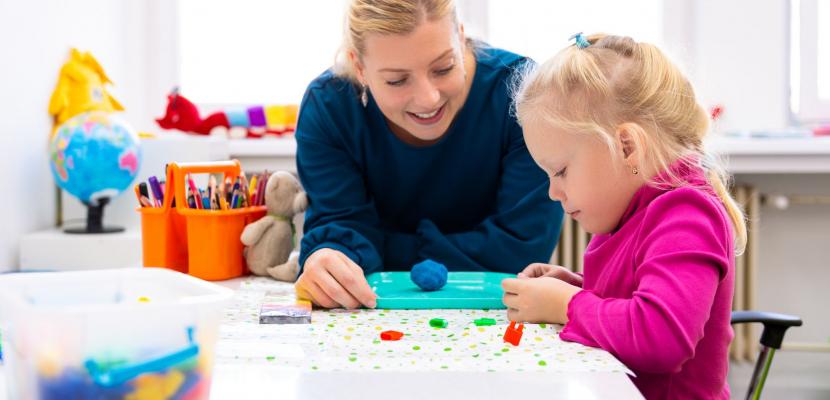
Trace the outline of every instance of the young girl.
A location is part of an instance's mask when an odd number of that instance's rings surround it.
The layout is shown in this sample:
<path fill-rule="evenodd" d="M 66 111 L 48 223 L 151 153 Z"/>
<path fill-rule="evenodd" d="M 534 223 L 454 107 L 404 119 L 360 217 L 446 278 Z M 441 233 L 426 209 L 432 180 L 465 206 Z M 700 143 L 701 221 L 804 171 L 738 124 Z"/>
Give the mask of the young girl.
<path fill-rule="evenodd" d="M 734 255 L 743 250 L 747 236 L 742 211 L 727 192 L 722 174 L 709 163 L 701 142 L 708 129 L 708 115 L 697 102 L 689 82 L 657 47 L 625 37 L 598 35 L 586 38 L 577 34 L 575 43 L 525 77 L 515 97 L 517 114 L 533 159 L 550 176 L 549 198 L 560 201 L 565 211 L 593 236 L 584 257 L 584 277 L 557 266 L 531 263 L 517 278 L 502 282 L 510 320 L 566 324 L 559 337 L 609 351 L 636 373 L 635 383 L 647 398 L 729 398 L 727 348 L 733 336 L 730 320 L 734 273 Z"/>

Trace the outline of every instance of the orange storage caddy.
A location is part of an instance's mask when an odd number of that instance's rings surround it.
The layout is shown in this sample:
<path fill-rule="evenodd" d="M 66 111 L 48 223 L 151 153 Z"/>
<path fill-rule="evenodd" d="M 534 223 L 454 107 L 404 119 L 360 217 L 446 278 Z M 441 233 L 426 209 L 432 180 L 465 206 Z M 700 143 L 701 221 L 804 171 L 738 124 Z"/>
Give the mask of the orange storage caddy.
<path fill-rule="evenodd" d="M 235 178 L 241 174 L 241 167 L 237 160 L 203 163 L 168 163 L 164 202 L 161 208 L 147 207 L 137 208 L 141 215 L 143 262 L 144 267 L 159 267 L 168 268 L 207 280 L 223 280 L 238 277 L 246 274 L 247 268 L 243 255 L 243 245 L 240 239 L 242 231 L 246 225 L 257 220 L 266 214 L 266 206 L 257 206 L 225 210 L 215 210 L 193 209 L 187 207 L 185 178 L 188 174 L 211 173 L 224 173 L 225 177 Z"/>

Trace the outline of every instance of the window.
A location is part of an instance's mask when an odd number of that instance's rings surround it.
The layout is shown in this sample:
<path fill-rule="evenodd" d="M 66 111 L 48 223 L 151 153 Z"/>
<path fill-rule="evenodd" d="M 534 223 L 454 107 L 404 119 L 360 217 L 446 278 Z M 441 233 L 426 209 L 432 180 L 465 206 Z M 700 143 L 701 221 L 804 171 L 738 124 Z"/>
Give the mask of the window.
<path fill-rule="evenodd" d="M 209 107 L 254 104 L 299 103 L 308 83 L 333 63 L 336 52 L 341 43 L 346 0 L 314 0 L 292 1 L 258 0 L 178 0 L 179 81 L 181 93 L 200 105 Z M 634 4 L 612 0 L 590 0 L 575 2 L 564 2 L 544 0 L 457 0 L 461 19 L 468 35 L 542 62 L 568 44 L 568 36 L 580 31 L 587 33 L 604 32 L 626 34 L 640 41 L 647 41 L 660 45 L 663 31 L 663 0 L 640 0 Z"/>
<path fill-rule="evenodd" d="M 179 0 L 178 22 L 180 69 L 178 73 L 181 93 L 200 105 L 216 106 L 258 104 L 299 104 L 308 83 L 333 64 L 335 55 L 341 43 L 345 1 L 328 0 L 279 1 L 263 0 Z"/>
<path fill-rule="evenodd" d="M 830 0 L 791 0 L 791 61 L 790 65 L 791 79 L 791 108 L 793 113 L 799 121 L 807 123 L 830 120 Z"/>
<path fill-rule="evenodd" d="M 662 44 L 663 19 L 662 0 L 640 0 L 636 2 L 628 2 L 612 0 L 593 0 L 566 2 L 543 0 L 492 0 L 478 3 L 486 3 L 488 21 L 487 26 L 486 39 L 491 45 L 504 48 L 530 57 L 540 63 L 545 61 L 571 42 L 568 37 L 578 32 L 588 34 L 601 32 L 630 36 L 636 40 L 653 43 L 658 45 Z"/>

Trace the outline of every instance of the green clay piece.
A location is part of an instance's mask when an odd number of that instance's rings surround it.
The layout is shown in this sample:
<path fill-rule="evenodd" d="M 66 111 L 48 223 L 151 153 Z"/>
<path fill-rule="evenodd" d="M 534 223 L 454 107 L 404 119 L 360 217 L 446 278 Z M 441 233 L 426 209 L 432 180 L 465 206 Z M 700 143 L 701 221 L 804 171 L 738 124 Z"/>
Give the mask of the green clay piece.
<path fill-rule="evenodd" d="M 474 320 L 475 325 L 478 326 L 491 326 L 496 324 L 496 323 L 495 319 L 491 318 L 482 318 Z"/>
<path fill-rule="evenodd" d="M 429 321 L 429 323 L 431 327 L 440 328 L 445 328 L 448 326 L 448 322 L 444 319 L 440 318 L 434 318 Z"/>

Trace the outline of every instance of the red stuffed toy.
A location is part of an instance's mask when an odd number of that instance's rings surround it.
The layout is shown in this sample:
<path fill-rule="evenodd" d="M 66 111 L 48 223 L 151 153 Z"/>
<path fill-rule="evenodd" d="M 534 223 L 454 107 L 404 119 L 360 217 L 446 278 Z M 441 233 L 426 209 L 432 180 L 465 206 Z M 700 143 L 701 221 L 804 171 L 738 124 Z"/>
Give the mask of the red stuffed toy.
<path fill-rule="evenodd" d="M 184 132 L 203 135 L 218 134 L 228 134 L 233 137 L 261 137 L 265 135 L 284 135 L 293 132 L 296 126 L 297 105 L 284 105 L 254 106 L 246 108 L 230 109 L 215 112 L 202 119 L 200 115 L 197 106 L 180 94 L 176 88 L 167 96 L 168 102 L 165 115 L 155 120 L 162 129 L 177 129 Z"/>

